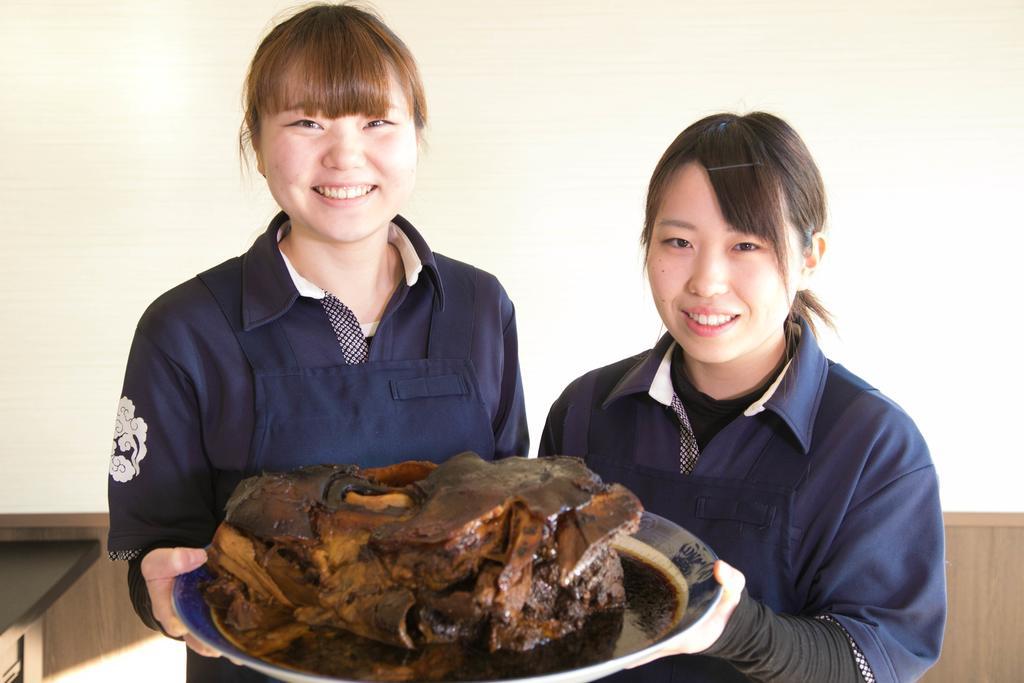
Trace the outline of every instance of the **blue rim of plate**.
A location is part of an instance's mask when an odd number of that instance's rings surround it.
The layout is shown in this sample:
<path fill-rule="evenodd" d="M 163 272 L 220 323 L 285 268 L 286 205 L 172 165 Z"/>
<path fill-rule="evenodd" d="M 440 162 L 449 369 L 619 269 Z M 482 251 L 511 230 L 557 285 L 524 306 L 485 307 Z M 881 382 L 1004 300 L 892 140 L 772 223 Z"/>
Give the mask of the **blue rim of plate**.
<path fill-rule="evenodd" d="M 502 683 L 581 683 L 609 675 L 644 659 L 659 649 L 670 646 L 684 637 L 685 633 L 705 619 L 721 599 L 722 588 L 713 577 L 713 565 L 717 557 L 711 548 L 687 530 L 662 517 L 645 511 L 638 530 L 632 537 L 652 548 L 673 564 L 686 581 L 688 594 L 686 607 L 676 624 L 658 639 L 643 647 L 585 667 L 526 678 L 502 679 Z M 172 600 L 178 616 L 193 636 L 231 661 L 284 681 L 299 683 L 364 683 L 351 679 L 344 679 L 288 668 L 249 655 L 230 642 L 217 628 L 209 607 L 202 595 L 201 586 L 213 577 L 205 565 L 189 573 L 178 576 L 173 587 Z"/>

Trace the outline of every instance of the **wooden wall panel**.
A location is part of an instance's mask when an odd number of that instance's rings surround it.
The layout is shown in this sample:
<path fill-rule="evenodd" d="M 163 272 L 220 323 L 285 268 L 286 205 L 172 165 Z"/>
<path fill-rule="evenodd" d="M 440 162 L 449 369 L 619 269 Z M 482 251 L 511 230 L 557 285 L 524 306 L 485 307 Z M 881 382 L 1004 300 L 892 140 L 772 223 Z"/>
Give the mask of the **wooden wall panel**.
<path fill-rule="evenodd" d="M 939 662 L 923 679 L 927 683 L 1015 683 L 1024 679 L 1024 515 L 947 515 L 947 570 L 949 610 L 943 650 Z"/>

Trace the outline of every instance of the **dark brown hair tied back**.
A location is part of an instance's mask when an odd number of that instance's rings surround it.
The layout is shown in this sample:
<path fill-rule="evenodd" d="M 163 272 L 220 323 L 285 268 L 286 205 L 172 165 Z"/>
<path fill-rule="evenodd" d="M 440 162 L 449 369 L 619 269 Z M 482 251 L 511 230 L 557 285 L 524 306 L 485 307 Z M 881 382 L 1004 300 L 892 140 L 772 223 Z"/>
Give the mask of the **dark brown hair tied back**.
<path fill-rule="evenodd" d="M 641 242 L 646 257 L 656 219 L 668 187 L 678 169 L 694 161 L 706 169 L 725 220 L 739 232 L 756 236 L 772 246 L 781 272 L 786 277 L 787 250 L 787 224 L 798 232 L 802 248 L 810 247 L 812 235 L 826 229 L 827 203 L 821 175 L 808 149 L 795 130 L 779 117 L 763 112 L 745 114 L 719 113 L 704 118 L 687 127 L 668 147 L 655 167 L 648 189 L 644 227 Z M 790 316 L 805 318 L 813 331 L 815 318 L 834 328 L 830 313 L 811 291 L 804 290 L 797 293 Z"/>

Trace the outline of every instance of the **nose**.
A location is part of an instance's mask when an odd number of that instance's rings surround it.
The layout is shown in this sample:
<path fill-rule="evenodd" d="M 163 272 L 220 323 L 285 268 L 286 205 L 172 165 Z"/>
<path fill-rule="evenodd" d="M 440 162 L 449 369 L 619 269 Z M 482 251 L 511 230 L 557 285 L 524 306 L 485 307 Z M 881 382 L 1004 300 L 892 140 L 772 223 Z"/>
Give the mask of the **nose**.
<path fill-rule="evenodd" d="M 701 298 L 709 299 L 728 292 L 728 266 L 727 259 L 710 251 L 709 252 L 699 253 L 694 260 L 693 266 L 687 286 L 690 293 Z"/>
<path fill-rule="evenodd" d="M 360 131 L 345 125 L 341 129 L 332 130 L 328 138 L 328 143 L 323 156 L 323 163 L 325 167 L 336 169 L 358 168 L 365 162 L 364 147 Z"/>

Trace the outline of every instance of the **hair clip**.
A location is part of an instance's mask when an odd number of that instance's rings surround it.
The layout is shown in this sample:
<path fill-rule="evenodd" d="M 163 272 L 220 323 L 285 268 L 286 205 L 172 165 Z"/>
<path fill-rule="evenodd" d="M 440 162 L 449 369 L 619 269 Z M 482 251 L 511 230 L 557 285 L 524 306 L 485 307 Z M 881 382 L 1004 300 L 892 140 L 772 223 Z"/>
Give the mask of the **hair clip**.
<path fill-rule="evenodd" d="M 711 171 L 723 170 L 736 168 L 747 167 L 759 166 L 762 164 L 759 162 L 752 162 L 748 163 L 744 163 L 725 165 L 713 167 L 707 167 L 706 170 L 710 172 Z"/>

